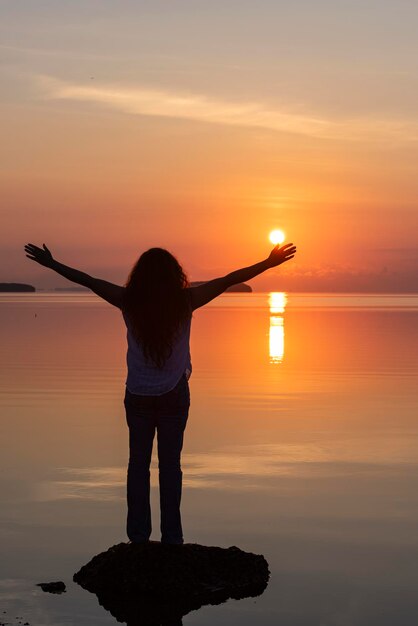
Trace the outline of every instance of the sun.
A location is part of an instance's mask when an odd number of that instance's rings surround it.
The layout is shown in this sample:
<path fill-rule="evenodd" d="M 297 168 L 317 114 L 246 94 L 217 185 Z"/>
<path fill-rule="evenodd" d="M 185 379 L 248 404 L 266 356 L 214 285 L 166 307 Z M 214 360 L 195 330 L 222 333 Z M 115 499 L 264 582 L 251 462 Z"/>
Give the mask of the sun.
<path fill-rule="evenodd" d="M 285 241 L 285 233 L 281 230 L 277 229 L 270 232 L 269 237 L 270 240 L 274 245 L 281 244 Z"/>

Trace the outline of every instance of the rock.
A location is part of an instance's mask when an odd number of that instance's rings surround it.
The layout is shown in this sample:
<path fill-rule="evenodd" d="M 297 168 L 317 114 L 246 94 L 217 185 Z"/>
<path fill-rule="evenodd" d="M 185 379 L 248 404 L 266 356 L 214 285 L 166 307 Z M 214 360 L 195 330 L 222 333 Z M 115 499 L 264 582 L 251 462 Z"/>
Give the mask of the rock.
<path fill-rule="evenodd" d="M 262 594 L 267 585 L 269 574 L 268 565 L 263 556 L 245 552 L 234 546 L 228 548 L 210 547 L 197 544 L 167 545 L 156 542 L 142 544 L 120 543 L 97 555 L 74 575 L 73 580 L 87 590 L 96 594 L 101 605 L 120 621 L 137 626 L 144 625 L 181 623 L 182 616 L 207 604 L 219 604 L 230 598 L 238 599 Z"/>
<path fill-rule="evenodd" d="M 46 592 L 59 594 L 65 592 L 66 588 L 65 584 L 61 580 L 56 582 L 42 583 L 38 583 L 37 586 L 40 586 L 43 591 Z"/>

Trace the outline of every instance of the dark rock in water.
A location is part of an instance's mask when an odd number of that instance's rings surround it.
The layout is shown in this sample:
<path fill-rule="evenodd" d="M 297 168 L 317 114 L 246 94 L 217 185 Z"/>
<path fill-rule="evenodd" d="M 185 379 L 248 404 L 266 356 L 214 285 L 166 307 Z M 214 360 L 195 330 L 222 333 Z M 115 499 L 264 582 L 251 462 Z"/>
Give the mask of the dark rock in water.
<path fill-rule="evenodd" d="M 268 565 L 263 556 L 245 552 L 234 546 L 229 548 L 210 547 L 197 544 L 167 545 L 155 541 L 143 544 L 133 544 L 121 543 L 96 556 L 74 575 L 74 581 L 98 596 L 99 602 L 119 620 L 135 626 L 151 626 L 159 624 L 180 624 L 182 616 L 207 604 L 219 604 L 230 598 L 238 599 L 262 594 L 267 585 L 269 574 Z"/>
<path fill-rule="evenodd" d="M 42 583 L 37 584 L 38 587 L 39 585 L 44 592 L 55 593 L 57 594 L 62 593 L 66 591 L 66 587 L 64 583 L 65 582 L 59 581 L 56 582 Z"/>

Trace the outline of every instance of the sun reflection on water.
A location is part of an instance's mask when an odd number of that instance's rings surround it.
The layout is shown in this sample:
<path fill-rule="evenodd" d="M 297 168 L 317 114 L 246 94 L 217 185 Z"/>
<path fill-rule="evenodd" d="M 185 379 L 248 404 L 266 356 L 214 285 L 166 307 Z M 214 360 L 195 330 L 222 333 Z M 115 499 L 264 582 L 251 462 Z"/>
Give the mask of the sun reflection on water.
<path fill-rule="evenodd" d="M 282 292 L 270 292 L 269 297 L 270 323 L 269 332 L 269 351 L 270 363 L 282 363 L 284 356 L 284 320 L 283 316 L 287 301 L 286 293 Z"/>

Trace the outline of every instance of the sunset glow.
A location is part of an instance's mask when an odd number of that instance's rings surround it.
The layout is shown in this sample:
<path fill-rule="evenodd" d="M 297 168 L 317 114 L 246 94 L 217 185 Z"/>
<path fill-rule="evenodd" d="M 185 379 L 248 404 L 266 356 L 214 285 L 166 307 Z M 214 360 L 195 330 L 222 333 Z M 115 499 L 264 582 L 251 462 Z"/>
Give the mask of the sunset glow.
<path fill-rule="evenodd" d="M 377 4 L 379 20 L 365 3 L 305 3 L 302 12 L 298 3 L 271 2 L 235 4 L 213 0 L 202 12 L 200 3 L 154 1 L 152 11 L 142 3 L 127 3 L 122 12 L 117 3 L 96 3 L 49 3 L 45 13 L 34 0 L 2 3 L 0 14 L 3 29 L 1 78 L 4 90 L 2 143 L 4 160 L 0 169 L 1 214 L 0 281 L 30 283 L 41 289 L 67 286 L 65 279 L 47 274 L 29 262 L 22 253 L 22 242 L 46 243 L 58 260 L 121 285 L 141 251 L 153 246 L 166 247 L 178 257 L 191 280 L 207 280 L 265 258 L 269 232 L 275 245 L 292 240 L 299 253 L 283 270 L 280 285 L 275 272 L 267 272 L 252 281 L 254 291 L 415 291 L 418 280 L 418 184 L 414 165 L 418 157 L 418 118 L 414 77 L 418 47 L 413 18 L 388 1 Z M 269 231 L 281 231 L 279 238 Z"/>

